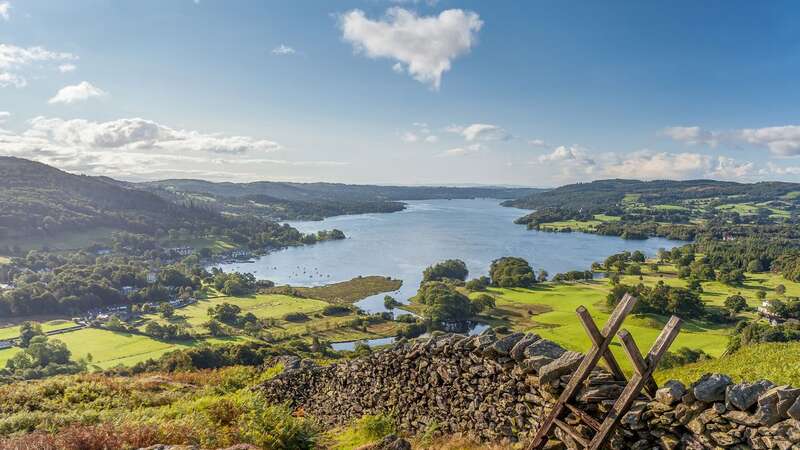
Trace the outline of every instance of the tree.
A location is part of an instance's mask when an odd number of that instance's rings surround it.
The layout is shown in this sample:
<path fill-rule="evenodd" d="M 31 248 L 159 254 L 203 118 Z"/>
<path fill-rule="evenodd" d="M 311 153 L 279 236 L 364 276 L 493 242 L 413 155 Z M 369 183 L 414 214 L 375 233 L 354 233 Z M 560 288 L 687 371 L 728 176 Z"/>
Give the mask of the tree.
<path fill-rule="evenodd" d="M 764 290 L 761 290 L 757 291 L 756 295 L 759 300 L 764 300 L 766 297 L 766 293 Z"/>
<path fill-rule="evenodd" d="M 738 294 L 727 297 L 724 303 L 725 308 L 730 312 L 731 317 L 734 317 L 738 313 L 745 309 L 747 305 L 746 299 L 742 296 Z"/>
<path fill-rule="evenodd" d="M 747 267 L 747 271 L 750 272 L 755 273 L 759 273 L 764 271 L 763 265 L 759 259 L 753 259 L 748 263 Z"/>
<path fill-rule="evenodd" d="M 27 321 L 20 324 L 20 330 L 19 345 L 22 349 L 28 347 L 34 337 L 39 336 L 44 336 L 40 323 Z"/>
<path fill-rule="evenodd" d="M 546 282 L 549 276 L 549 273 L 545 270 L 543 269 L 539 271 L 538 280 L 538 282 L 543 283 L 541 282 Z"/>
<path fill-rule="evenodd" d="M 490 276 L 493 285 L 505 288 L 520 287 L 530 287 L 536 283 L 536 277 L 534 271 L 526 260 L 516 257 L 503 257 L 492 262 L 490 269 Z"/>
<path fill-rule="evenodd" d="M 473 314 L 478 314 L 489 308 L 495 308 L 496 305 L 494 297 L 487 294 L 480 294 L 475 298 L 470 300 Z"/>
<path fill-rule="evenodd" d="M 469 273 L 466 265 L 462 260 L 454 259 L 449 259 L 430 266 L 424 270 L 422 282 L 435 281 L 441 281 L 447 279 L 452 279 L 464 281 Z"/>
<path fill-rule="evenodd" d="M 423 284 L 420 288 L 416 296 L 416 300 L 423 305 L 423 316 L 435 324 L 439 324 L 443 322 L 460 321 L 468 320 L 472 315 L 472 305 L 469 298 L 459 292 L 451 286 L 442 282 L 435 281 Z"/>
<path fill-rule="evenodd" d="M 786 289 L 785 285 L 781 284 L 780 284 L 776 286 L 775 289 L 776 294 L 780 295 L 784 295 L 786 291 Z"/>
<path fill-rule="evenodd" d="M 168 302 L 164 302 L 159 305 L 158 310 L 161 316 L 166 319 L 173 317 L 175 310 L 175 308 Z"/>
<path fill-rule="evenodd" d="M 631 254 L 631 261 L 640 263 L 644 263 L 646 258 L 644 254 L 641 251 L 637 250 Z"/>
<path fill-rule="evenodd" d="M 491 280 L 485 276 L 481 276 L 481 277 L 473 279 L 467 282 L 465 286 L 468 290 L 475 292 L 476 291 L 484 291 L 491 284 Z"/>
<path fill-rule="evenodd" d="M 219 321 L 223 323 L 232 324 L 237 322 L 238 316 L 241 311 L 240 307 L 236 305 L 225 302 L 208 309 L 208 314 L 211 318 Z"/>

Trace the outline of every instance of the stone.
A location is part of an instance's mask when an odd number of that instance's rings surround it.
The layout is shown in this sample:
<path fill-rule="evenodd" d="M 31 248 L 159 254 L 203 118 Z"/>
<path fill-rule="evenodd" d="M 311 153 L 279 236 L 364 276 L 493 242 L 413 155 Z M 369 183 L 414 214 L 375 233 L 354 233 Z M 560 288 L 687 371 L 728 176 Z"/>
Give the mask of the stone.
<path fill-rule="evenodd" d="M 517 361 L 521 361 L 525 359 L 525 355 L 524 353 L 527 347 L 541 339 L 538 335 L 534 334 L 527 334 L 514 345 L 509 354 L 513 359 Z"/>
<path fill-rule="evenodd" d="M 554 342 L 544 339 L 540 339 L 525 349 L 524 356 L 527 358 L 538 356 L 545 356 L 555 360 L 567 351 Z"/>
<path fill-rule="evenodd" d="M 412 448 L 408 441 L 394 434 L 392 434 L 385 437 L 378 442 L 365 445 L 356 448 L 355 450 L 411 450 Z"/>
<path fill-rule="evenodd" d="M 725 400 L 726 387 L 732 383 L 731 378 L 726 375 L 718 374 L 707 374 L 694 384 L 693 390 L 694 396 L 697 400 L 708 403 L 711 403 Z"/>
<path fill-rule="evenodd" d="M 525 335 L 522 333 L 515 333 L 498 340 L 490 347 L 491 351 L 495 354 L 504 356 L 509 355 L 512 349 L 519 341 L 523 339 Z"/>
<path fill-rule="evenodd" d="M 557 379 L 563 375 L 572 374 L 577 368 L 583 359 L 583 355 L 576 352 L 569 351 L 564 353 L 558 358 L 539 369 L 539 377 L 541 383 L 548 383 Z"/>
<path fill-rule="evenodd" d="M 731 422 L 749 427 L 757 427 L 760 423 L 759 419 L 752 415 L 744 411 L 729 411 L 723 415 L 723 418 Z"/>
<path fill-rule="evenodd" d="M 670 380 L 665 383 L 663 387 L 657 390 L 655 397 L 657 401 L 668 406 L 670 406 L 678 402 L 686 392 L 686 388 L 681 382 L 674 380 Z"/>
<path fill-rule="evenodd" d="M 787 411 L 787 415 L 793 419 L 798 420 L 800 420 L 800 398 L 798 398 L 794 403 Z"/>
<path fill-rule="evenodd" d="M 521 365 L 526 373 L 538 373 L 541 368 L 546 365 L 553 361 L 553 359 L 546 356 L 534 356 L 526 359 L 522 361 Z"/>
<path fill-rule="evenodd" d="M 743 411 L 749 410 L 757 401 L 759 397 L 773 386 L 771 382 L 764 380 L 754 383 L 741 383 L 728 386 L 725 393 L 726 406 L 730 409 L 737 409 Z"/>

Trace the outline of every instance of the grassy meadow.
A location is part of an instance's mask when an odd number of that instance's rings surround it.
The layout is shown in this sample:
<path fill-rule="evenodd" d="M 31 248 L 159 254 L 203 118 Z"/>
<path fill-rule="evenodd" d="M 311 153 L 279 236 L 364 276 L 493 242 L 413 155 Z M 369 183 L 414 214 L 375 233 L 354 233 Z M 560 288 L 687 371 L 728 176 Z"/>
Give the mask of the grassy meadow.
<path fill-rule="evenodd" d="M 496 298 L 496 309 L 486 312 L 485 321 L 495 326 L 506 326 L 516 331 L 533 332 L 558 343 L 569 349 L 584 352 L 590 347 L 590 342 L 575 314 L 575 310 L 580 306 L 586 306 L 600 329 L 609 317 L 610 309 L 606 304 L 606 296 L 610 290 L 610 280 L 592 280 L 594 281 L 559 283 L 542 283 L 531 289 L 504 289 L 490 288 L 488 292 Z M 800 283 L 793 283 L 771 273 L 748 274 L 744 286 L 730 286 L 717 282 L 704 282 L 701 298 L 709 307 L 721 307 L 728 296 L 739 293 L 746 298 L 749 306 L 754 308 L 760 304 L 755 294 L 762 289 L 767 292 L 767 298 L 781 298 L 774 290 L 777 285 L 782 284 L 786 287 L 785 297 L 800 295 Z M 716 358 L 725 352 L 733 325 L 713 323 L 684 318 L 681 332 L 673 345 L 672 350 L 684 347 L 699 349 Z M 632 333 L 643 353 L 647 351 L 667 321 L 668 317 L 653 314 L 628 316 L 622 328 Z M 641 283 L 652 286 L 661 281 L 673 286 L 686 286 L 687 282 L 676 277 L 672 266 L 662 265 L 658 273 L 648 272 L 641 276 L 623 276 L 620 282 L 631 285 Z M 633 370 L 619 342 L 612 343 L 612 350 L 626 371 Z M 738 316 L 742 318 L 754 318 L 756 313 L 744 311 Z"/>
<path fill-rule="evenodd" d="M 130 366 L 148 359 L 157 358 L 170 351 L 206 344 L 213 345 L 254 339 L 244 334 L 225 337 L 211 337 L 205 325 L 209 320 L 208 309 L 224 303 L 237 305 L 243 314 L 251 313 L 260 319 L 269 319 L 269 325 L 265 330 L 277 338 L 299 338 L 310 341 L 313 336 L 332 342 L 337 342 L 376 338 L 396 335 L 398 324 L 392 321 L 372 324 L 365 329 L 352 327 L 348 324 L 359 316 L 354 312 L 338 315 L 323 315 L 324 307 L 343 301 L 352 302 L 370 295 L 399 288 L 401 281 L 378 277 L 361 277 L 351 281 L 314 288 L 302 288 L 301 297 L 278 294 L 260 294 L 242 297 L 219 296 L 200 300 L 196 303 L 176 310 L 172 318 L 166 319 L 157 314 L 143 314 L 144 323 L 137 328 L 143 332 L 146 321 L 185 325 L 197 336 L 195 340 L 159 340 L 145 335 L 92 328 L 52 336 L 66 344 L 74 359 L 86 359 L 90 364 L 104 369 L 120 365 Z M 75 326 L 71 320 L 50 320 L 41 324 L 44 332 Z M 0 340 L 17 337 L 19 333 L 19 320 L 0 328 Z M 0 368 L 20 350 L 14 347 L 0 350 Z M 309 320 L 298 322 L 285 320 L 286 315 L 292 313 L 304 313 Z M 304 297 L 307 295 L 317 295 L 328 300 Z"/>

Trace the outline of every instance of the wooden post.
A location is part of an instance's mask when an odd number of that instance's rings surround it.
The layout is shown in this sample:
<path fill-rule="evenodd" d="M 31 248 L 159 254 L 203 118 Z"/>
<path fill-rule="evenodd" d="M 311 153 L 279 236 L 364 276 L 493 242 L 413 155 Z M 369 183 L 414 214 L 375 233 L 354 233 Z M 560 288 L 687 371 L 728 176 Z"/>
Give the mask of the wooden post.
<path fill-rule="evenodd" d="M 646 358 L 642 360 L 638 350 L 630 334 L 626 331 L 620 332 L 620 338 L 626 343 L 625 347 L 630 355 L 637 355 L 632 357 L 636 372 L 606 417 L 600 429 L 592 439 L 588 446 L 589 450 L 598 450 L 604 445 L 611 432 L 639 394 L 644 385 L 655 370 L 658 362 L 677 336 L 680 330 L 681 320 L 673 315 L 652 346 Z"/>
<path fill-rule="evenodd" d="M 625 318 L 634 307 L 637 299 L 627 293 L 618 304 L 601 332 L 602 338 L 598 344 L 593 343 L 592 347 L 586 355 L 570 380 L 555 406 L 540 427 L 528 448 L 530 450 L 542 448 L 546 442 L 547 436 L 566 407 L 565 405 L 570 402 L 601 358 L 606 352 L 614 336 L 621 326 Z M 578 316 L 581 317 L 581 308 L 577 309 Z"/>
<path fill-rule="evenodd" d="M 680 330 L 681 320 L 673 315 L 656 340 L 645 358 L 643 358 L 631 334 L 625 330 L 619 331 L 624 320 L 636 304 L 636 298 L 627 293 L 613 311 L 602 331 L 598 330 L 587 309 L 582 306 L 575 311 L 593 345 L 571 378 L 554 407 L 542 423 L 527 450 L 540 449 L 544 447 L 547 437 L 554 427 L 560 428 L 576 442 L 587 449 L 598 450 L 604 445 L 621 418 L 644 389 L 654 397 L 657 386 L 652 376 L 661 358 L 673 342 Z M 625 388 L 602 423 L 570 403 L 601 358 L 605 360 L 612 375 L 619 381 L 627 381 Z M 614 335 L 618 332 L 625 351 L 635 368 L 633 377 L 628 381 L 609 347 Z M 578 419 L 596 432 L 592 439 L 588 440 L 560 418 L 566 410 L 572 412 Z"/>

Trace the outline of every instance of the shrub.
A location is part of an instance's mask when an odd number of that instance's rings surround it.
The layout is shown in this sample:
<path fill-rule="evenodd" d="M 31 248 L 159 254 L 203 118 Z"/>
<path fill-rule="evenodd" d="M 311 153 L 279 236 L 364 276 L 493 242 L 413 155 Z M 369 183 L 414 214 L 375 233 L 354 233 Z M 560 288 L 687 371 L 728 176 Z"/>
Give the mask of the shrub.
<path fill-rule="evenodd" d="M 466 265 L 463 261 L 456 259 L 449 259 L 430 266 L 424 270 L 422 282 L 437 281 L 442 281 L 446 279 L 452 279 L 464 281 L 469 273 Z"/>
<path fill-rule="evenodd" d="M 519 287 L 529 287 L 536 283 L 536 277 L 533 270 L 525 259 L 514 257 L 505 257 L 493 261 L 490 268 L 490 277 L 493 285 L 506 288 Z"/>
<path fill-rule="evenodd" d="M 336 305 L 332 304 L 327 306 L 322 310 L 323 315 L 329 316 L 333 316 L 346 315 L 352 312 L 352 310 L 350 307 L 342 305 Z"/>
<path fill-rule="evenodd" d="M 300 322 L 304 322 L 310 320 L 308 316 L 304 313 L 300 312 L 291 312 L 293 313 L 288 313 L 284 315 L 283 319 L 289 322 L 299 323 Z"/>

